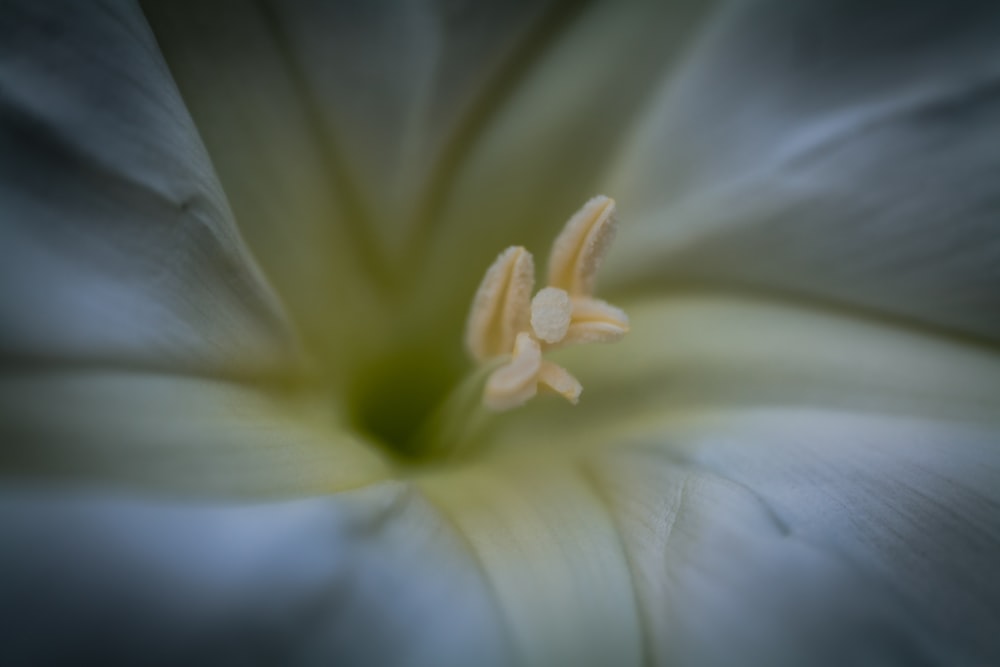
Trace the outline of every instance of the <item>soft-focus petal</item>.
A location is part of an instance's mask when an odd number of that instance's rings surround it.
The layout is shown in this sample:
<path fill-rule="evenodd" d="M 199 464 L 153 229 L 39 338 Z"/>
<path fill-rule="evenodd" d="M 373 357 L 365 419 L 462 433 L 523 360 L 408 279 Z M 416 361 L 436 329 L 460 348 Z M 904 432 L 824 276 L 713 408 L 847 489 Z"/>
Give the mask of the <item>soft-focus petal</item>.
<path fill-rule="evenodd" d="M 306 392 L 269 391 L 236 383 L 172 375 L 65 370 L 61 371 L 7 373 L 0 381 L 0 467 L 6 479 L 53 481 L 228 498 L 284 498 L 352 489 L 390 476 L 389 466 L 375 448 L 330 416 L 331 403 Z"/>
<path fill-rule="evenodd" d="M 425 666 L 508 665 L 507 641 L 475 561 L 467 555 L 460 539 L 420 496 L 404 485 L 388 484 L 335 498 L 257 505 L 202 505 L 63 491 L 5 489 L 0 496 L 0 591 L 0 660 L 3 664 L 198 665 L 398 665 Z"/>
<path fill-rule="evenodd" d="M 705 283 L 795 293 L 902 316 L 996 340 L 1000 335 L 1000 246 L 997 187 L 1000 170 L 1000 38 L 1000 4 L 989 2 L 811 2 L 791 7 L 779 0 L 734 3 L 720 15 L 673 79 L 665 81 L 605 188 L 618 199 L 625 228 L 604 273 L 615 285 L 649 287 L 671 283 Z"/>
<path fill-rule="evenodd" d="M 995 575 L 1000 546 L 1000 457 L 997 431 L 953 422 L 781 408 L 713 418 L 632 442 L 591 462 L 590 469 L 604 491 L 628 551 L 655 661 L 660 664 L 733 665 L 876 665 L 993 664 L 1000 659 L 1000 579 Z"/>
<path fill-rule="evenodd" d="M 443 323 L 432 315 L 413 316 L 411 327 L 399 328 L 401 307 L 426 308 L 410 295 L 422 274 L 414 271 L 414 257 L 422 254 L 419 229 L 437 217 L 441 194 L 449 188 L 458 165 L 508 89 L 518 82 L 567 11 L 564 3 L 535 2 L 415 4 L 293 1 L 289 2 L 149 2 L 143 3 L 171 68 L 205 139 L 241 226 L 311 345 L 340 371 L 369 363 L 388 348 L 421 347 L 419 356 L 455 366 L 462 350 L 439 345 Z M 480 265 L 463 275 L 474 289 L 484 267 Z M 476 244 L 494 255 L 501 247 Z M 441 362 L 443 348 L 456 353 Z"/>
<path fill-rule="evenodd" d="M 141 12 L 127 0 L 82 4 L 70 1 L 38 3 L 17 0 L 5 3 L 0 21 L 0 250 L 0 359 L 5 364 L 57 363 L 97 364 L 227 375 L 273 373 L 291 364 L 294 347 L 287 322 L 242 242 L 198 135 L 165 67 Z"/>
<path fill-rule="evenodd" d="M 506 465 L 475 465 L 420 479 L 422 488 L 460 530 L 480 564 L 507 624 L 519 664 L 543 666 L 556 665 L 641 665 L 643 653 L 641 631 L 626 551 L 611 517 L 589 479 L 566 460 L 546 461 L 543 451 L 538 456 Z"/>
<path fill-rule="evenodd" d="M 993 627 L 1000 621 L 1000 590 L 994 569 L 1000 550 L 1000 362 L 993 350 L 880 321 L 773 303 L 700 295 L 627 305 L 633 330 L 620 344 L 594 350 L 570 348 L 552 356 L 578 374 L 585 387 L 579 407 L 541 400 L 500 418 L 482 434 L 490 468 L 503 482 L 478 481 L 446 502 L 480 534 L 478 550 L 514 571 L 537 572 L 624 548 L 630 568 L 648 660 L 654 664 L 756 665 L 845 664 L 961 664 L 1000 657 Z M 589 492 L 611 511 L 612 525 L 579 494 L 573 502 L 591 512 L 593 544 L 558 528 L 565 519 L 548 519 L 547 532 L 556 545 L 532 551 L 509 519 L 474 510 L 476 494 L 504 484 L 529 501 L 514 511 L 528 517 L 556 513 L 557 501 L 531 496 L 527 467 L 548 480 L 562 474 L 590 482 Z M 628 614 L 622 601 L 617 617 L 581 566 L 578 588 L 534 583 L 506 586 L 505 610 L 533 609 L 561 594 L 573 627 L 600 627 L 620 642 Z M 525 625 L 543 623 L 522 611 Z"/>
<path fill-rule="evenodd" d="M 422 249 L 420 290 L 414 303 L 432 300 L 443 321 L 460 322 L 475 287 L 456 288 L 455 275 L 478 275 L 499 248 L 520 243 L 542 256 L 569 217 L 588 199 L 601 192 L 616 198 L 618 193 L 604 190 L 605 175 L 649 97 L 656 81 L 671 77 L 677 62 L 716 4 L 709 1 L 654 2 L 629 0 L 576 4 L 531 55 L 533 63 L 491 108 L 490 123 L 466 145 L 448 193 L 413 241 Z"/>
<path fill-rule="evenodd" d="M 406 485 L 386 485 L 322 500 L 226 508 L 9 489 L 0 498 L 0 531 L 14 548 L 0 551 L 0 647 L 20 663 L 93 655 L 96 662 L 246 662 L 478 664 L 517 657 L 530 664 L 959 662 L 1000 656 L 990 630 L 998 620 L 997 430 L 1000 419 L 1000 364 L 994 350 L 879 319 L 748 299 L 676 295 L 627 305 L 634 331 L 620 346 L 556 353 L 587 387 L 580 409 L 545 400 L 500 418 L 476 440 L 478 461 L 414 475 L 433 507 Z M 525 13 L 386 11 L 379 5 L 288 3 L 167 3 L 144 4 L 230 195 L 240 224 L 315 351 L 355 364 L 374 351 L 394 376 L 372 382 L 376 393 L 408 383 L 432 398 L 436 375 L 398 364 L 415 356 L 432 369 L 460 349 L 460 325 L 477 279 L 496 250 L 515 241 L 542 247 L 581 199 L 605 188 L 609 156 L 641 110 L 650 118 L 616 172 L 626 231 L 616 279 L 625 286 L 694 279 L 821 295 L 975 333 L 990 333 L 990 245 L 981 234 L 982 186 L 970 177 L 992 164 L 990 144 L 971 152 L 967 136 L 936 119 L 952 92 L 984 92 L 979 83 L 950 80 L 955 64 L 983 73 L 993 61 L 965 24 L 902 52 L 906 63 L 926 47 L 934 86 L 913 90 L 894 56 L 872 52 L 873 78 L 851 90 L 859 68 L 812 89 L 786 71 L 781 39 L 743 28 L 744 4 L 724 15 L 685 66 L 674 61 L 714 5 L 705 2 L 526 5 Z M 276 382 L 262 389 L 229 381 L 27 369 L 0 387 L 8 475 L 240 496 L 333 492 L 381 478 L 386 466 L 343 430 L 332 399 Z M 61 357 L 104 362 L 92 349 L 132 351 L 119 359 L 144 366 L 234 374 L 269 368 L 292 355 L 280 314 L 240 245 L 206 160 L 172 89 L 153 86 L 183 118 L 181 134 L 155 118 L 147 142 L 121 141 L 124 174 L 171 179 L 193 168 L 222 222 L 200 225 L 193 259 L 160 261 L 162 248 L 187 248 L 188 228 L 129 226 L 135 237 L 87 232 L 80 242 L 110 239 L 113 260 L 134 242 L 153 255 L 152 267 L 117 272 L 104 283 L 135 297 L 135 320 L 103 318 L 101 345 Z M 59 72 L 125 72 L 117 84 L 62 87 L 70 120 L 65 136 L 97 153 L 154 111 L 126 91 L 145 91 L 155 47 L 135 10 L 109 4 L 125 20 L 79 21 L 68 4 L 50 18 L 25 5 L 45 57 L 4 61 L 12 101 Z M 99 206 L 72 189 L 51 199 L 94 220 L 121 222 L 137 201 L 129 188 L 105 200 Z M 47 266 L 55 291 L 81 287 L 60 302 L 89 314 L 101 286 L 90 274 Z M 954 163 L 951 188 L 919 193 L 914 227 L 899 231 L 899 194 Z M 832 17 L 818 3 L 792 10 L 766 5 L 760 25 L 824 27 Z M 890 167 L 901 146 L 904 158 L 937 154 L 940 162 L 914 161 L 848 215 L 837 207 Z M 960 222 L 955 263 L 919 259 L 942 244 L 941 217 L 920 216 L 943 205 Z M 63 239 L 69 227 L 4 227 L 18 253 Z M 61 134 L 21 130 L 23 113 L 4 99 L 12 143 L 28 146 Z M 744 77 L 704 103 L 705 77 L 745 63 Z M 988 93 L 954 104 L 972 126 L 992 109 Z M 152 344 L 136 321 L 176 337 L 189 323 L 193 342 Z M 741 107 L 730 91 L 765 100 L 749 106 L 749 130 L 726 122 Z M 725 148 L 715 157 L 700 132 L 713 119 Z M 649 106 L 649 83 L 668 80 L 681 68 L 682 78 Z M 794 81 L 772 105 L 773 87 L 755 81 Z M 423 338 L 430 354 L 416 355 L 400 341 Z M 372 419 L 406 421 L 379 403 Z M 49 203 L 28 187 L 32 215 Z M 901 32 L 931 23 L 919 10 Z M 52 61 L 38 74 L 18 75 L 18 68 Z M 406 391 L 387 403 L 414 410 Z M 10 321 L 30 321 L 24 299 Z M 944 298 L 962 287 L 969 296 L 952 304 Z M 915 135 L 948 145 L 931 151 Z M 22 360 L 30 335 L 11 349 Z M 678 164 L 670 188 L 660 178 Z"/>
<path fill-rule="evenodd" d="M 1000 425 L 1000 357 L 991 348 L 942 337 L 888 320 L 868 319 L 794 303 L 692 293 L 664 298 L 622 303 L 630 315 L 631 331 L 621 342 L 603 348 L 573 347 L 552 354 L 551 359 L 571 370 L 585 387 L 578 410 L 557 401 L 538 401 L 498 420 L 482 436 L 484 449 L 531 451 L 539 448 L 578 451 L 632 433 L 646 431 L 694 414 L 772 407 L 819 408 L 873 414 L 914 416 Z"/>
<path fill-rule="evenodd" d="M 371 448 L 343 431 L 331 399 L 313 397 L 289 383 L 301 362 L 291 329 L 242 242 L 198 135 L 172 82 L 141 12 L 130 2 L 116 1 L 84 7 L 76 2 L 6 3 L 0 22 L 0 140 L 0 340 L 0 359 L 6 372 L 0 383 L 0 459 L 6 474 L 235 495 L 294 495 L 344 489 L 385 477 L 386 466 Z"/>
<path fill-rule="evenodd" d="M 366 228 L 367 219 L 358 212 L 340 172 L 346 163 L 321 138 L 319 113 L 298 77 L 299 64 L 291 62 L 285 37 L 260 3 L 234 2 L 222 3 L 186 2 L 148 2 L 143 5 L 158 42 L 208 148 L 239 225 L 286 304 L 307 345 L 317 354 L 345 348 L 359 349 L 358 341 L 384 336 L 389 327 L 376 325 L 382 309 L 377 282 L 381 273 Z"/>
<path fill-rule="evenodd" d="M 335 204 L 352 207 L 371 228 L 363 231 L 377 246 L 376 255 L 403 250 L 407 227 L 413 224 L 439 171 L 470 132 L 475 132 L 496 93 L 492 88 L 521 73 L 528 51 L 567 10 L 557 2 L 443 3 L 329 2 L 310 0 L 149 2 L 144 3 L 173 69 L 198 118 L 212 130 L 211 148 L 225 148 L 223 175 L 258 176 L 294 164 L 293 146 L 283 149 L 273 142 L 308 135 L 318 148 L 301 156 L 321 156 L 327 177 L 342 177 L 344 182 L 327 184 L 341 200 Z M 235 160 L 258 150 L 261 164 L 236 165 Z M 246 179 L 238 187 L 240 198 L 252 196 Z M 226 117 L 239 121 L 226 129 Z"/>

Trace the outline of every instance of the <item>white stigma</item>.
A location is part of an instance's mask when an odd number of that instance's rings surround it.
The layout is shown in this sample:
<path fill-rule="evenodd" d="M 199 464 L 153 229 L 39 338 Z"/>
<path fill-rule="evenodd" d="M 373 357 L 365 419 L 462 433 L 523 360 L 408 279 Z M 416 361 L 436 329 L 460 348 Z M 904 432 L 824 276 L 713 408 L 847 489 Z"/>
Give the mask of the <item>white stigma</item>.
<path fill-rule="evenodd" d="M 561 341 L 565 336 L 569 328 L 572 317 L 572 304 L 568 293 L 561 289 L 553 287 L 546 287 L 539 291 L 531 301 L 530 316 L 530 322 L 535 335 L 541 340 L 551 344 Z"/>

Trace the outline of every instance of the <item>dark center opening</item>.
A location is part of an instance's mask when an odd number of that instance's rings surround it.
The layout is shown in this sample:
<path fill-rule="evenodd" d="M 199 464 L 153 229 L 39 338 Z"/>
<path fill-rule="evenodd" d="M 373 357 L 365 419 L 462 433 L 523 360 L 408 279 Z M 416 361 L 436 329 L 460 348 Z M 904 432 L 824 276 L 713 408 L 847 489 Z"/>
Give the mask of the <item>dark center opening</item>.
<path fill-rule="evenodd" d="M 417 437 L 428 418 L 433 414 L 460 377 L 462 369 L 459 359 L 442 358 L 440 350 L 428 347 L 395 351 L 364 368 L 358 373 L 350 394 L 353 399 L 352 412 L 354 426 L 374 439 L 395 459 L 401 463 L 414 465 L 431 462 L 432 455 L 423 449 Z"/>

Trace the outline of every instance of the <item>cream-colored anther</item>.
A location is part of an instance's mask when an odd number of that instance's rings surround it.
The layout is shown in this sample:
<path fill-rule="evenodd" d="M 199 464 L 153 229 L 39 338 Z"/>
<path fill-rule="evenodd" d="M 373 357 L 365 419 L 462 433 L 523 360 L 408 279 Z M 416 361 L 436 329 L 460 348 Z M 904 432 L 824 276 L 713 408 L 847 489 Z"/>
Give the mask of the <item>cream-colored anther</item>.
<path fill-rule="evenodd" d="M 548 263 L 548 285 L 566 290 L 571 296 L 592 295 L 598 269 L 616 233 L 615 201 L 602 195 L 591 199 L 571 218 L 553 244 Z"/>
<path fill-rule="evenodd" d="M 539 371 L 538 382 L 564 397 L 573 404 L 577 403 L 583 387 L 578 380 L 562 367 L 548 360 L 543 360 Z"/>
<path fill-rule="evenodd" d="M 535 335 L 541 340 L 551 344 L 557 343 L 564 338 L 571 323 L 573 307 L 572 302 L 567 292 L 561 289 L 552 287 L 546 287 L 539 291 L 531 301 L 531 311 L 530 322 Z"/>
<path fill-rule="evenodd" d="M 481 362 L 512 352 L 517 334 L 528 329 L 529 323 L 531 294 L 534 284 L 534 264 L 532 255 L 525 248 L 514 246 L 501 253 L 487 271 L 475 295 L 466 328 L 466 347 L 474 360 Z"/>
<path fill-rule="evenodd" d="M 590 343 L 602 343 L 617 342 L 628 332 L 630 327 L 628 318 L 624 311 L 601 300 L 585 297 L 577 297 L 572 300 L 572 314 L 571 323 L 559 345 L 568 345 Z"/>
<path fill-rule="evenodd" d="M 511 247 L 504 251 L 488 270 L 477 292 L 467 324 L 466 345 L 472 357 L 479 363 L 504 355 L 510 355 L 510 361 L 493 372 L 487 380 L 483 396 L 484 405 L 495 410 L 507 410 L 521 405 L 536 395 L 539 386 L 552 390 L 576 404 L 582 391 L 580 383 L 565 369 L 541 357 L 543 349 L 581 343 L 618 341 L 629 331 L 629 320 L 623 311 L 592 296 L 597 270 L 615 234 L 615 204 L 609 197 L 599 196 L 590 200 L 570 220 L 555 242 L 549 259 L 549 285 L 530 298 L 534 284 L 532 255 L 522 247 Z"/>
<path fill-rule="evenodd" d="M 543 364 L 540 343 L 525 331 L 517 335 L 510 362 L 493 372 L 487 381 L 484 393 L 484 402 L 487 407 L 499 411 L 510 409 L 523 404 L 537 394 L 537 379 Z"/>

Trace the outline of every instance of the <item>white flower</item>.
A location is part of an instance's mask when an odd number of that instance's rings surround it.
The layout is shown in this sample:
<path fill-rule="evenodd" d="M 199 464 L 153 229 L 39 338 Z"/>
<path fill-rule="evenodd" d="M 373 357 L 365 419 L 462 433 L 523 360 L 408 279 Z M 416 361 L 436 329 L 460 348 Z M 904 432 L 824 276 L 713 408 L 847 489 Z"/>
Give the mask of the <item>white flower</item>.
<path fill-rule="evenodd" d="M 0 664 L 21 664 L 700 665 L 987 664 L 1000 663 L 1000 355 L 1000 237 L 998 225 L 1000 9 L 996 3 L 702 2 L 486 3 L 264 2 L 11 0 L 0 8 L 0 524 Z M 471 364 L 461 343 L 469 307 L 489 262 L 510 245 L 544 251 L 576 208 L 597 192 L 616 198 L 621 229 L 595 286 L 545 278 L 569 299 L 596 294 L 628 313 L 628 334 L 614 345 L 544 348 L 570 331 L 556 292 L 544 292 L 536 326 L 520 307 L 512 339 L 539 353 L 531 388 L 548 361 L 585 387 L 577 406 L 548 395 L 502 413 L 478 409 L 492 363 Z"/>

